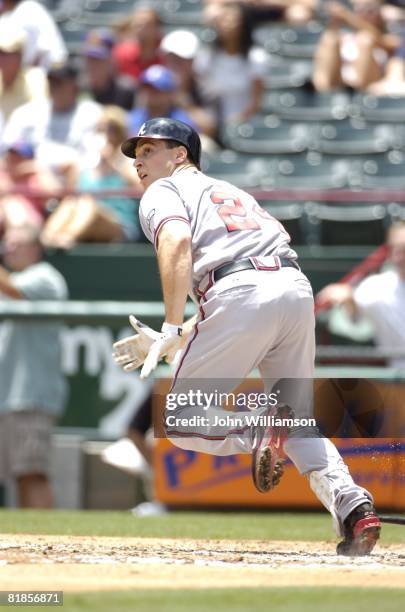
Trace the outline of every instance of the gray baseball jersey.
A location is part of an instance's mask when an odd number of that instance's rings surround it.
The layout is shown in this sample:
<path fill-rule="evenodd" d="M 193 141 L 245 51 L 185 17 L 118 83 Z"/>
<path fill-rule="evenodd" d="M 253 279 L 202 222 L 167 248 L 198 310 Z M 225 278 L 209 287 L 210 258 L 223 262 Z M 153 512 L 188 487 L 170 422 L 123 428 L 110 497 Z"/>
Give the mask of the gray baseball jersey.
<path fill-rule="evenodd" d="M 183 220 L 190 225 L 192 237 L 193 273 L 193 286 L 196 287 L 207 272 L 228 262 L 251 256 L 276 255 L 296 260 L 297 254 L 289 245 L 290 237 L 281 224 L 258 204 L 253 196 L 227 182 L 212 178 L 193 168 L 187 168 L 176 172 L 168 178 L 158 180 L 149 187 L 142 198 L 139 211 L 141 224 L 145 235 L 156 246 L 159 232 L 165 223 L 173 219 Z"/>

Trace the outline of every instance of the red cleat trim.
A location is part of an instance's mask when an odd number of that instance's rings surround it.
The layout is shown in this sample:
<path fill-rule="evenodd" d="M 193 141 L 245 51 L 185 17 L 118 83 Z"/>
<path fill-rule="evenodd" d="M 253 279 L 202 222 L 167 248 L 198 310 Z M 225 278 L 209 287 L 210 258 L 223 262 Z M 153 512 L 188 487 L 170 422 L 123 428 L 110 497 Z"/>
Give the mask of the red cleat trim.
<path fill-rule="evenodd" d="M 357 539 L 362 532 L 366 529 L 375 528 L 381 528 L 381 522 L 377 516 L 368 516 L 370 517 L 365 517 L 361 519 L 354 525 L 353 532 L 354 539 Z"/>

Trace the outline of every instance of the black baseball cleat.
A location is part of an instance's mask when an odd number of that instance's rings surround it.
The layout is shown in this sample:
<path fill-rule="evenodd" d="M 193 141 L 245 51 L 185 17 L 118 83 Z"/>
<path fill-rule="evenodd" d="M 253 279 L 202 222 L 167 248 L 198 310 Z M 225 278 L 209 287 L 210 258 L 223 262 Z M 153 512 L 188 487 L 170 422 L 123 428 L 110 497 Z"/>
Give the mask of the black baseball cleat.
<path fill-rule="evenodd" d="M 365 502 L 354 509 L 349 515 L 344 522 L 344 539 L 337 546 L 337 554 L 349 556 L 364 556 L 370 554 L 379 538 L 381 526 L 380 520 L 371 502 Z"/>
<path fill-rule="evenodd" d="M 283 473 L 283 468 L 284 460 L 282 459 L 283 445 L 287 438 L 289 431 L 288 426 L 275 425 L 273 426 L 267 422 L 262 425 L 256 426 L 253 431 L 252 470 L 252 476 L 255 487 L 261 492 L 265 493 L 271 490 L 279 483 Z M 293 418 L 292 410 L 285 404 L 281 404 L 275 408 L 271 407 L 262 416 L 277 418 Z"/>

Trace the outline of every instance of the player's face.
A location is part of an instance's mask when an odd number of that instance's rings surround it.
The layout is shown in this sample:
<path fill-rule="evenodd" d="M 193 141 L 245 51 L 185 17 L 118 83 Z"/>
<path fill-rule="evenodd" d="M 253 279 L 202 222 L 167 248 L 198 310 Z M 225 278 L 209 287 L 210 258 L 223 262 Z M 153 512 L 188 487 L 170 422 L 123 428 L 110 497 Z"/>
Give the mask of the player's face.
<path fill-rule="evenodd" d="M 178 147 L 172 148 L 167 148 L 167 143 L 163 140 L 152 139 L 139 142 L 136 148 L 136 158 L 134 162 L 134 166 L 137 172 L 140 182 L 144 189 L 160 178 L 167 177 L 171 175 L 179 163 L 178 158 Z"/>

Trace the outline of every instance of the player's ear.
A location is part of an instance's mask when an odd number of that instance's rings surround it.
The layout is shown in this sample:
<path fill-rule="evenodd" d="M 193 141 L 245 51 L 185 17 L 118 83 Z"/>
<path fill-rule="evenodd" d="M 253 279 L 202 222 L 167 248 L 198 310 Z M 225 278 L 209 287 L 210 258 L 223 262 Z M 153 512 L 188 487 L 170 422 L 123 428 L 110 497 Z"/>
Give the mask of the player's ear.
<path fill-rule="evenodd" d="M 188 154 L 187 148 L 183 146 L 179 146 L 176 150 L 176 160 L 179 164 L 183 163 L 187 160 Z"/>

